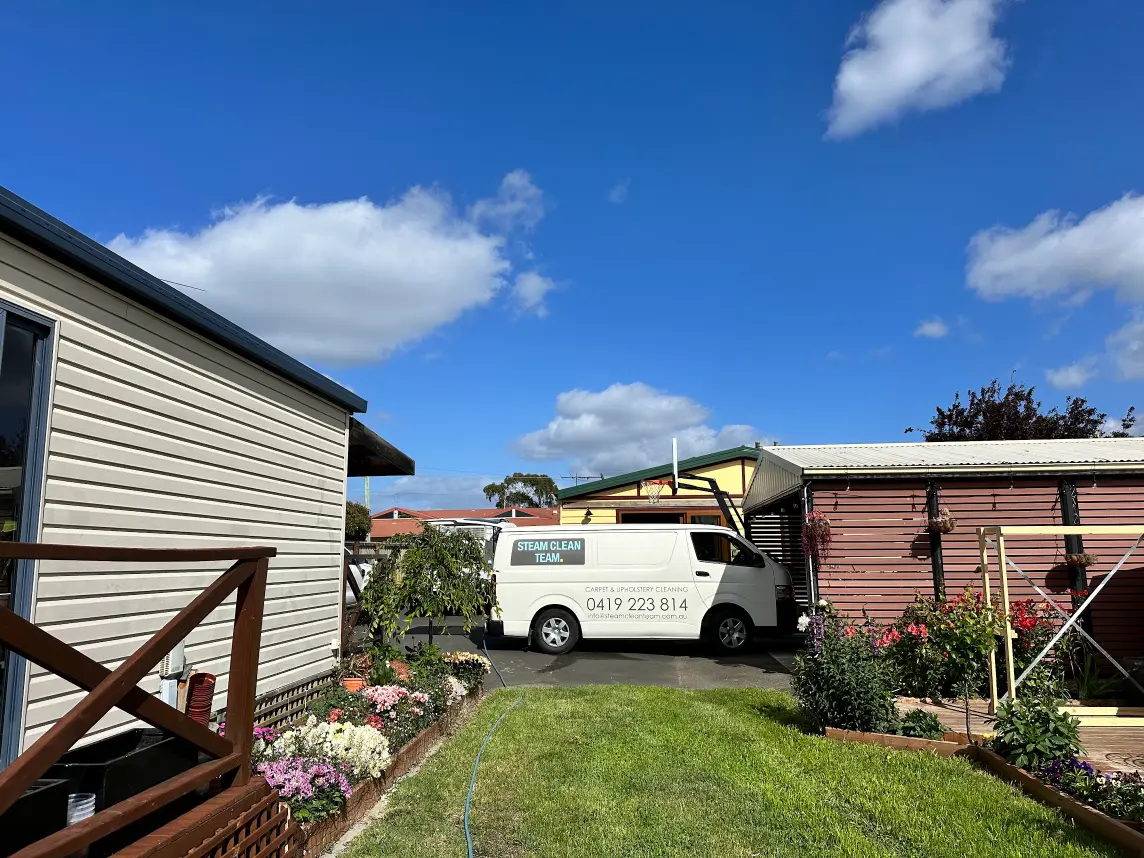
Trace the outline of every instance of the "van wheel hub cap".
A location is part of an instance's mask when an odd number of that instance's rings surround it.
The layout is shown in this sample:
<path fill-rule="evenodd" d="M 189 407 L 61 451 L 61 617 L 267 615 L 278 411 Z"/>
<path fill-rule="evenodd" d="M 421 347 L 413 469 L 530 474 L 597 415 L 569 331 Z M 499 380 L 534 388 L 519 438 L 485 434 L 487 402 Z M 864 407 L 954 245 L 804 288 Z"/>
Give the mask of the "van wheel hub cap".
<path fill-rule="evenodd" d="M 566 643 L 570 635 L 570 629 L 568 624 L 563 618 L 557 617 L 551 617 L 544 622 L 541 629 L 542 638 L 546 644 L 552 647 L 559 647 Z"/>
<path fill-rule="evenodd" d="M 747 631 L 745 623 L 738 617 L 728 617 L 720 623 L 718 630 L 719 637 L 724 646 L 734 649 L 743 645 L 747 638 Z"/>

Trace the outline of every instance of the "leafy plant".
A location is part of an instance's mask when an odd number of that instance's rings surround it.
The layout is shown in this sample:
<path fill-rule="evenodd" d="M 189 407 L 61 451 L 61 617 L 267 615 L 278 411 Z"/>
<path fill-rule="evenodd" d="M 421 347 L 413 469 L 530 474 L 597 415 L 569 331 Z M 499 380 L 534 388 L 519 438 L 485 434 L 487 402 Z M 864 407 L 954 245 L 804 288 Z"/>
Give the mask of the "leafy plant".
<path fill-rule="evenodd" d="M 934 714 L 920 709 L 909 712 L 901 718 L 899 730 L 901 736 L 936 740 L 942 740 L 946 731 L 944 726 Z"/>
<path fill-rule="evenodd" d="M 814 559 L 815 563 L 820 564 L 829 556 L 832 542 L 831 524 L 827 515 L 821 511 L 815 510 L 808 513 L 804 519 L 802 531 L 802 544 L 805 555 Z"/>
<path fill-rule="evenodd" d="M 836 617 L 815 613 L 809 620 L 807 648 L 795 658 L 792 687 L 800 709 L 810 726 L 818 732 L 828 727 L 872 732 L 896 732 L 898 721 L 893 698 L 893 668 L 876 647 L 875 630 L 869 625 L 853 626 Z"/>
<path fill-rule="evenodd" d="M 1131 773 L 1098 773 L 1090 764 L 1074 758 L 1049 762 L 1034 773 L 1043 782 L 1115 818 L 1144 822 L 1144 776 L 1139 771 Z"/>
<path fill-rule="evenodd" d="M 345 540 L 354 542 L 364 540 L 369 536 L 371 528 L 371 514 L 369 508 L 363 504 L 347 501 L 346 506 L 345 531 Z"/>
<path fill-rule="evenodd" d="M 491 670 L 491 664 L 488 659 L 479 654 L 463 651 L 454 651 L 445 654 L 444 659 L 452 675 L 459 679 L 468 691 L 482 683 L 484 678 Z"/>
<path fill-rule="evenodd" d="M 1115 696 L 1121 692 L 1121 681 L 1116 677 L 1101 676 L 1097 655 L 1084 638 L 1070 631 L 1066 645 L 1070 667 L 1070 672 L 1076 687 L 1076 698 L 1082 700 L 1095 700 Z"/>
<path fill-rule="evenodd" d="M 372 713 L 372 709 L 368 701 L 359 693 L 351 692 L 340 686 L 335 686 L 320 698 L 309 705 L 308 710 L 320 721 L 327 721 L 331 712 L 338 709 L 343 713 L 340 720 L 363 725 L 367 716 Z"/>
<path fill-rule="evenodd" d="M 946 662 L 944 639 L 946 629 L 940 616 L 936 600 L 917 596 L 914 601 L 895 622 L 893 627 L 898 633 L 897 638 L 889 643 L 885 652 L 895 670 L 897 687 L 900 692 L 909 696 L 939 700 L 951 691 L 950 672 Z"/>
<path fill-rule="evenodd" d="M 1015 701 L 1004 701 L 996 715 L 994 746 L 1005 759 L 1017 767 L 1030 771 L 1038 769 L 1053 761 L 1071 758 L 1084 751 L 1080 743 L 1077 719 L 1059 710 L 1056 701 L 1030 700 L 1022 698 Z"/>
<path fill-rule="evenodd" d="M 964 704 L 966 735 L 972 735 L 969 705 L 970 694 L 980 683 L 986 671 L 986 658 L 995 645 L 995 639 L 1004 629 L 1001 613 L 977 591 L 970 587 L 961 595 L 937 604 L 938 623 L 936 628 L 950 682 L 961 694 Z"/>

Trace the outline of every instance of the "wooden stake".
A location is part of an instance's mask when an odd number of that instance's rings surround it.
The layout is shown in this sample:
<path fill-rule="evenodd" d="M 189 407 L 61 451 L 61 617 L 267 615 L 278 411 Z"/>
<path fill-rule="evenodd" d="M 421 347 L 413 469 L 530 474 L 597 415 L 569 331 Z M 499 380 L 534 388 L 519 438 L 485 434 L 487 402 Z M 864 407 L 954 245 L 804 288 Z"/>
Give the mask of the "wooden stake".
<path fill-rule="evenodd" d="M 997 552 L 1000 577 L 1001 597 L 1004 614 L 1004 643 L 1006 663 L 1006 672 L 1008 693 L 1011 700 L 1017 700 L 1017 690 L 1015 680 L 1013 652 L 1013 635 L 1010 620 L 1010 606 L 1007 567 L 1004 536 L 999 534 L 997 538 Z"/>
<path fill-rule="evenodd" d="M 979 547 L 979 554 L 983 596 L 988 604 L 991 595 L 990 588 L 988 553 L 986 538 L 983 532 L 979 531 L 978 539 Z M 989 714 L 996 714 L 998 703 L 998 692 L 996 654 L 996 644 L 990 649 L 988 664 L 990 701 Z"/>

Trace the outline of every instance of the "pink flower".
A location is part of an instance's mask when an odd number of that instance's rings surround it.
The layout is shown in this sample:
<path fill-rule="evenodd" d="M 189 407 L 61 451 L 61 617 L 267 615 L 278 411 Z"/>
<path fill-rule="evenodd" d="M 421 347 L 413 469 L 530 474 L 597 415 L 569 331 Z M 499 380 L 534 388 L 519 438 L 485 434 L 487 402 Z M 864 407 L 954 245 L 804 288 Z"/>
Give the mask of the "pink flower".
<path fill-rule="evenodd" d="M 328 723 L 334 723 L 338 721 L 343 714 L 343 710 L 337 708 L 333 708 L 329 713 L 328 718 Z"/>

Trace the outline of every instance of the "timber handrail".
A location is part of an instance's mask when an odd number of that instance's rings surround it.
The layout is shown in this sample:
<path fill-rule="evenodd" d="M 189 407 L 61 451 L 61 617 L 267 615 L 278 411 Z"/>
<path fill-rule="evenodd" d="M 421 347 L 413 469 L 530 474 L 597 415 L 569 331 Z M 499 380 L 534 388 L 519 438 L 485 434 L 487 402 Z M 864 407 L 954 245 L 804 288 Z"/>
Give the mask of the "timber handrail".
<path fill-rule="evenodd" d="M 0 814 L 5 811 L 107 713 L 114 707 L 175 735 L 217 758 L 97 813 L 89 819 L 31 845 L 16 854 L 22 858 L 61 858 L 85 847 L 162 806 L 225 774 L 236 787 L 250 781 L 255 692 L 268 563 L 277 551 L 272 547 L 245 547 L 209 549 L 144 549 L 6 542 L 0 544 L 0 559 L 16 559 L 154 563 L 232 561 L 232 565 L 115 670 L 109 670 L 5 608 L 0 609 L 0 644 L 90 693 L 0 774 Z M 237 590 L 226 708 L 228 727 L 225 739 L 137 687 L 157 663 L 229 596 Z"/>

